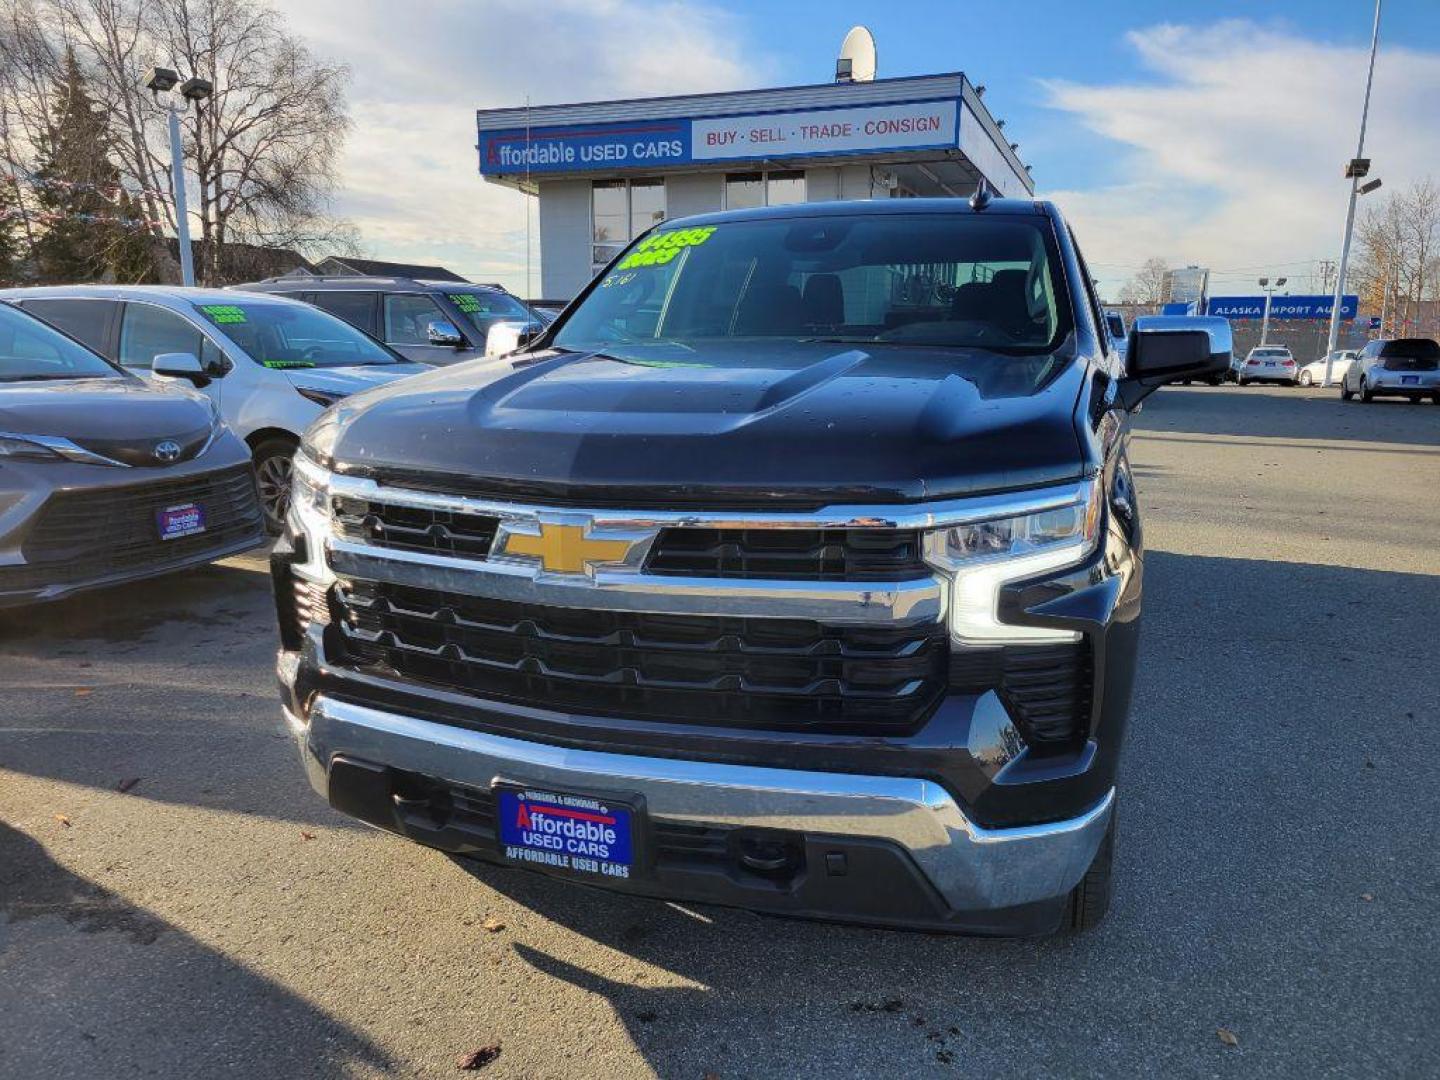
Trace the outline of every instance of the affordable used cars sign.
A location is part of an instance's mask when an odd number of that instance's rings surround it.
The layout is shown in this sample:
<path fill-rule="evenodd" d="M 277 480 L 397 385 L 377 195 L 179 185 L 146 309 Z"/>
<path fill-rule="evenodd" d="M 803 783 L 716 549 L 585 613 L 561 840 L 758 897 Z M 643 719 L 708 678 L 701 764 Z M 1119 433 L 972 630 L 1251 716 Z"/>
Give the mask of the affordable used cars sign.
<path fill-rule="evenodd" d="M 644 168 L 715 161 L 843 155 L 950 147 L 959 145 L 958 103 L 947 100 L 720 117 L 642 121 L 630 123 L 482 130 L 477 134 L 481 174 L 560 173 Z"/>

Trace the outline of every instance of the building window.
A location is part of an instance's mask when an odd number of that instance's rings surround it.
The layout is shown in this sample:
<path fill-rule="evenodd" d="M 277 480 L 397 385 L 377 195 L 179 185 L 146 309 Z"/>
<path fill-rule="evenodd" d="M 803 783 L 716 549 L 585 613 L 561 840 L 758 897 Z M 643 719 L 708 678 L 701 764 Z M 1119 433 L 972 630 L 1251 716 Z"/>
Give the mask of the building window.
<path fill-rule="evenodd" d="M 592 273 L 597 272 L 633 239 L 666 217 L 665 185 L 662 179 L 616 180 L 593 181 L 592 190 Z"/>
<path fill-rule="evenodd" d="M 804 171 L 773 171 L 726 174 L 725 195 L 725 209 L 740 209 L 770 205 L 782 205 L 802 203 L 806 201 L 806 184 Z"/>

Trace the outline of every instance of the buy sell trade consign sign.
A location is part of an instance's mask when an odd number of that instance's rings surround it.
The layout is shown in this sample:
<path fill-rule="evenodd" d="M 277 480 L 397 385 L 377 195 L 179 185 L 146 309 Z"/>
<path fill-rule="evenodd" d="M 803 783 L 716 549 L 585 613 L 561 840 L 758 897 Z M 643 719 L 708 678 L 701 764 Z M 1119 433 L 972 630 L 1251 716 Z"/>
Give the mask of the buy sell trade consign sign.
<path fill-rule="evenodd" d="M 852 107 L 709 117 L 479 131 L 480 174 L 564 173 L 763 159 L 833 156 L 960 147 L 961 103 L 954 99 Z"/>

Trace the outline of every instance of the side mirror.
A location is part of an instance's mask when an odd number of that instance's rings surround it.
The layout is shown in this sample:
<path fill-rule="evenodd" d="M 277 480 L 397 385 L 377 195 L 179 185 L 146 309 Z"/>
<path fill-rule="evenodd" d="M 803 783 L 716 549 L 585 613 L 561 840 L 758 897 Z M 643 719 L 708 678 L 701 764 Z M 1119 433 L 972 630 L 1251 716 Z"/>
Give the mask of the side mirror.
<path fill-rule="evenodd" d="M 1183 379 L 1203 378 L 1228 371 L 1232 353 L 1232 334 L 1228 320 L 1216 317 L 1148 316 L 1135 319 L 1130 331 L 1126 353 L 1127 373 L 1120 386 L 1120 395 L 1127 408 L 1132 408 L 1161 385 Z"/>
<path fill-rule="evenodd" d="M 430 345 L 446 347 L 463 348 L 466 343 L 464 338 L 460 332 L 451 322 L 442 320 L 428 322 L 426 329 L 427 340 Z"/>
<path fill-rule="evenodd" d="M 207 373 L 196 355 L 187 352 L 160 353 L 152 359 L 152 371 L 155 375 L 185 379 L 197 386 L 207 385 L 210 380 L 210 373 Z"/>
<path fill-rule="evenodd" d="M 517 350 L 532 341 L 542 331 L 537 325 L 512 322 L 499 322 L 491 326 L 487 334 L 485 353 L 486 357 L 501 357 Z"/>

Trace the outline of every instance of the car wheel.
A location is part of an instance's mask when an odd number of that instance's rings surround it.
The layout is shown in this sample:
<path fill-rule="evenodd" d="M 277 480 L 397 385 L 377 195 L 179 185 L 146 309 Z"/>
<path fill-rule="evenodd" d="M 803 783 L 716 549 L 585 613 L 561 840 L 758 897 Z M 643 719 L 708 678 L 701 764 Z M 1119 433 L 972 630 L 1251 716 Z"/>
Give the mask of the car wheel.
<path fill-rule="evenodd" d="M 1343 401 L 1350 401 L 1353 397 L 1353 392 L 1349 390 L 1346 381 L 1342 377 L 1340 384 L 1340 395 Z"/>
<path fill-rule="evenodd" d="M 1306 371 L 1300 374 L 1299 379 L 1299 385 L 1306 387 L 1309 387 L 1313 385 L 1313 378 L 1310 372 Z"/>
<path fill-rule="evenodd" d="M 1065 926 L 1072 931 L 1086 931 L 1098 926 L 1107 913 L 1112 894 L 1112 865 L 1117 815 L 1116 808 L 1112 808 L 1109 824 L 1095 857 L 1084 876 L 1070 894 Z"/>
<path fill-rule="evenodd" d="M 1359 398 L 1362 403 L 1369 403 L 1373 402 L 1373 395 L 1364 378 L 1362 377 L 1359 384 Z"/>
<path fill-rule="evenodd" d="M 283 531 L 285 516 L 288 510 L 293 456 L 296 450 L 296 442 L 282 438 L 271 438 L 262 441 L 255 447 L 252 455 L 266 528 L 270 534 L 277 535 Z"/>
<path fill-rule="evenodd" d="M 1207 382 L 1211 387 L 1217 387 L 1221 385 L 1224 377 L 1219 376 L 1215 376 L 1208 379 Z"/>
<path fill-rule="evenodd" d="M 1432 403 L 1436 405 L 1440 405 L 1440 392 L 1435 392 L 1437 393 L 1432 393 L 1431 398 Z"/>
<path fill-rule="evenodd" d="M 1249 380 L 1240 377 L 1237 381 L 1237 385 L 1241 387 L 1245 387 L 1249 384 Z"/>

